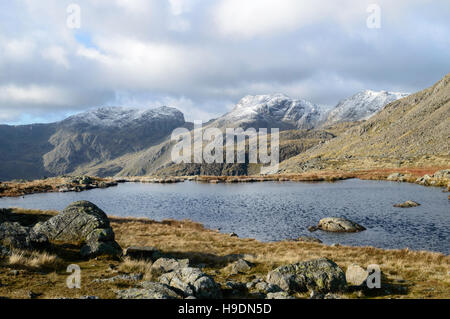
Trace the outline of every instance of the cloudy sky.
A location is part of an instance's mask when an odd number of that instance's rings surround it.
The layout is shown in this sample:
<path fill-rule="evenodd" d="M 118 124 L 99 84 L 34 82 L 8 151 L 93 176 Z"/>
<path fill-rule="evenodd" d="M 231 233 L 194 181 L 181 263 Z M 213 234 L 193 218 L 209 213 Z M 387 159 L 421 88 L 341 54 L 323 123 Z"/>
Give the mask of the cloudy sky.
<path fill-rule="evenodd" d="M 75 113 L 101 106 L 154 107 L 164 105 L 177 107 L 185 113 L 188 120 L 207 120 L 227 111 L 242 97 L 249 94 L 285 93 L 293 98 L 303 98 L 319 105 L 333 106 L 341 99 L 365 89 L 413 92 L 429 86 L 450 72 L 450 0 L 440 0 L 232 0 L 14 0 L 0 2 L 0 123 L 18 124 L 55 121 Z M 370 4 L 376 3 L 380 9 L 380 28 L 369 28 L 367 22 L 374 22 Z M 76 8 L 81 8 L 79 26 Z"/>

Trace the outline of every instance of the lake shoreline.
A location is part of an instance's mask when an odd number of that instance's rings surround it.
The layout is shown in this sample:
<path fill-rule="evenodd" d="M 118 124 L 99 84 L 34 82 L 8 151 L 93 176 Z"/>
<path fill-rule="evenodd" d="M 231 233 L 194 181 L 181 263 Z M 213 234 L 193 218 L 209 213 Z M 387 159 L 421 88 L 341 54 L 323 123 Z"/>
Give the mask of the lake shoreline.
<path fill-rule="evenodd" d="M 260 176 L 261 175 L 249 176 L 174 176 L 168 177 L 148 176 L 126 177 L 107 177 L 103 178 L 88 176 L 70 176 L 54 177 L 29 181 L 22 180 L 14 181 L 0 182 L 0 198 L 5 197 L 17 197 L 39 193 L 62 192 L 80 192 L 98 188 L 103 188 L 114 187 L 121 183 L 131 182 L 146 183 L 158 183 L 162 184 L 181 183 L 187 181 L 194 181 L 202 183 L 218 184 L 221 183 L 238 183 L 279 182 L 333 182 L 351 179 L 372 180 L 381 180 L 412 183 L 428 186 L 443 187 L 450 192 L 450 178 L 433 178 L 437 172 L 449 170 L 449 168 L 416 168 L 359 170 L 350 172 L 330 171 L 315 171 L 298 174 L 287 174 Z"/>

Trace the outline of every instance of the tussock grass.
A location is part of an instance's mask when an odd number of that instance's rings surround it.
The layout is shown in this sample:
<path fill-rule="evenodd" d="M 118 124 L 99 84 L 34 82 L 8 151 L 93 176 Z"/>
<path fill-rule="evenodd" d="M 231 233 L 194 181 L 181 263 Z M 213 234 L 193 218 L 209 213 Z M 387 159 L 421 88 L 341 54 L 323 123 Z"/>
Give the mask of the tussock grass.
<path fill-rule="evenodd" d="M 61 259 L 54 255 L 44 252 L 32 251 L 34 252 L 22 251 L 18 250 L 12 252 L 11 256 L 8 257 L 7 262 L 8 265 L 17 267 L 18 268 L 30 268 L 36 270 L 46 270 L 51 269 L 55 270 L 61 267 L 63 263 Z"/>
<path fill-rule="evenodd" d="M 120 265 L 119 264 L 118 270 L 125 273 L 140 273 L 144 275 L 144 280 L 151 280 L 152 278 L 152 262 L 147 260 L 136 260 L 126 257 Z"/>

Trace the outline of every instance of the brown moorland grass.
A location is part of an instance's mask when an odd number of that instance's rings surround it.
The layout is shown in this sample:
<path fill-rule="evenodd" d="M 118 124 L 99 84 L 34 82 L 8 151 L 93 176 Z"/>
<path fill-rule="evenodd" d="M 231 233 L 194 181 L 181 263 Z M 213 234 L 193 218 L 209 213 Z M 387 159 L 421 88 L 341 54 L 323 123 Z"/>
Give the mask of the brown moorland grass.
<path fill-rule="evenodd" d="M 109 217 L 116 236 L 116 239 L 123 248 L 134 245 L 157 247 L 166 257 L 181 258 L 188 258 L 194 266 L 203 265 L 205 271 L 224 287 L 226 282 L 230 280 L 248 282 L 257 277 L 264 278 L 269 271 L 280 265 L 322 257 L 330 258 L 345 270 L 352 262 L 364 267 L 374 263 L 379 265 L 386 279 L 383 283 L 394 287 L 407 287 L 407 293 L 394 289 L 389 293 L 376 294 L 369 297 L 384 298 L 450 298 L 450 257 L 443 254 L 423 251 L 399 250 L 386 250 L 369 247 L 350 247 L 344 246 L 334 247 L 321 244 L 291 241 L 273 242 L 262 242 L 252 239 L 231 237 L 213 230 L 205 229 L 201 224 L 186 220 L 182 221 L 169 220 L 158 222 L 147 219 Z M 41 298 L 77 298 L 87 295 L 94 295 L 103 298 L 115 298 L 115 290 L 134 286 L 133 282 L 96 283 L 94 279 L 111 277 L 120 273 L 143 273 L 147 280 L 151 278 L 150 263 L 143 261 L 126 259 L 120 260 L 100 258 L 92 260 L 82 260 L 79 255 L 79 246 L 71 245 L 56 245 L 47 252 L 33 252 L 21 258 L 20 254 L 11 259 L 0 260 L 0 297 L 17 298 L 28 298 L 31 290 Z M 65 284 L 68 274 L 65 268 L 70 264 L 78 264 L 82 270 L 82 289 L 68 289 Z M 227 265 L 239 258 L 245 258 L 256 265 L 248 274 L 230 275 Z M 30 211 L 17 209 L 12 213 L 25 216 L 29 223 L 35 215 L 37 220 L 42 220 L 46 214 L 48 219 L 56 212 Z M 343 297 L 362 297 L 350 292 Z M 13 270 L 19 270 L 17 274 L 11 275 Z"/>

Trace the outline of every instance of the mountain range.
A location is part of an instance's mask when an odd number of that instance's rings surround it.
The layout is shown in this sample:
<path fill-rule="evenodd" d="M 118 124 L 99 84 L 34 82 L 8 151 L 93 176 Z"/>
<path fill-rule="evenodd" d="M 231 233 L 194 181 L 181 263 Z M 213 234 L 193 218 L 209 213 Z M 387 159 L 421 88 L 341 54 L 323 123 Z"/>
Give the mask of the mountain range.
<path fill-rule="evenodd" d="M 327 109 L 304 100 L 294 100 L 282 94 L 247 96 L 240 100 L 230 112 L 205 124 L 210 127 L 225 128 L 229 127 L 280 128 L 280 159 L 282 172 L 294 172 L 331 167 L 335 168 L 344 159 L 359 159 L 359 164 L 374 163 L 373 158 L 389 158 L 388 164 L 403 162 L 412 165 L 418 160 L 427 163 L 427 158 L 445 160 L 449 153 L 449 74 L 433 87 L 412 95 L 401 93 L 364 91 L 340 102 L 333 108 Z M 185 121 L 184 114 L 174 108 L 138 109 L 119 107 L 105 107 L 75 115 L 57 123 L 13 126 L 0 124 L 0 181 L 21 178 L 30 179 L 67 174 L 86 174 L 100 176 L 136 176 L 153 174 L 164 175 L 244 175 L 258 172 L 253 164 L 174 164 L 171 160 L 171 153 L 174 143 L 170 138 L 173 130 L 178 127 L 193 128 L 193 124 Z"/>

